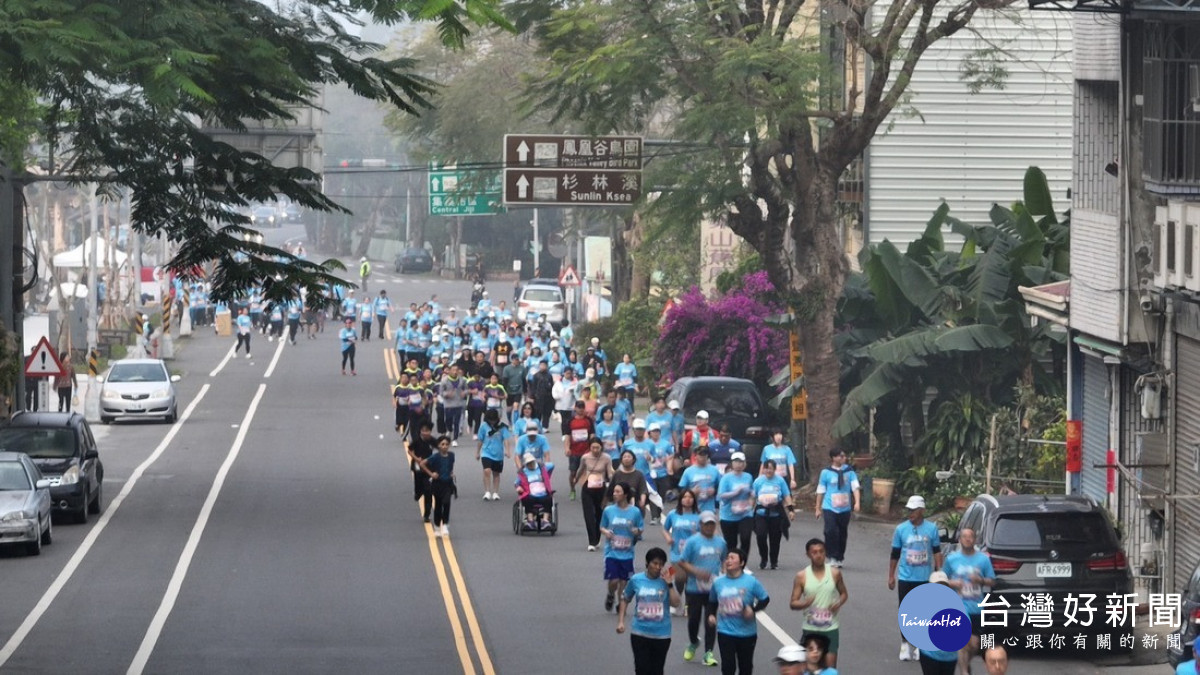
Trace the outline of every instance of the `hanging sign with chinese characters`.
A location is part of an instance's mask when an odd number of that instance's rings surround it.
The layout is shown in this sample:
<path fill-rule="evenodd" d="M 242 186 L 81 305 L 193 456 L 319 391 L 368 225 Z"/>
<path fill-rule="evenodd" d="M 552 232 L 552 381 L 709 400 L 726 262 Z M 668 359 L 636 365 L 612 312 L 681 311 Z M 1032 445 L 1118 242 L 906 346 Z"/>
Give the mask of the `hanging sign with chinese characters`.
<path fill-rule="evenodd" d="M 737 250 L 740 244 L 740 238 L 724 223 L 704 219 L 701 223 L 701 256 L 700 283 L 701 289 L 705 294 L 710 296 L 716 292 L 716 281 L 722 272 L 734 269 L 737 263 Z"/>
<path fill-rule="evenodd" d="M 629 136 L 575 136 L 510 134 L 504 137 L 504 203 L 508 205 L 549 206 L 609 206 L 630 205 L 639 199 L 642 193 L 642 138 Z"/>

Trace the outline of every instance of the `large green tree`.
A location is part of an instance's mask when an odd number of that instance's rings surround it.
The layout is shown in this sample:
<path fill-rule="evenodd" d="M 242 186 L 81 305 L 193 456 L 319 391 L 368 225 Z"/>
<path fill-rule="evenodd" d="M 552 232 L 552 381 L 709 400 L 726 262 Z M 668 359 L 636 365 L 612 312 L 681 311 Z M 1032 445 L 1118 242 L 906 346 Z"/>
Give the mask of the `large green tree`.
<path fill-rule="evenodd" d="M 847 166 L 862 153 L 886 118 L 903 102 L 914 70 L 931 45 L 963 29 L 979 11 L 1008 4 L 1013 0 L 823 0 L 736 0 L 568 2 L 563 4 L 523 0 L 517 22 L 540 37 L 540 50 L 554 65 L 534 86 L 532 96 L 562 116 L 584 119 L 597 131 L 642 129 L 653 117 L 668 118 L 671 138 L 696 145 L 661 158 L 661 184 L 670 187 L 652 205 L 663 217 L 694 221 L 704 216 L 722 218 L 759 253 L 772 281 L 795 310 L 795 327 L 800 333 L 810 404 L 808 450 L 811 466 L 822 465 L 840 407 L 839 362 L 833 348 L 834 316 L 849 265 L 838 234 L 837 183 Z"/>
<path fill-rule="evenodd" d="M 302 285 L 313 289 L 328 279 L 328 267 L 300 261 L 243 238 L 245 221 L 228 207 L 285 195 L 311 209 L 334 210 L 338 205 L 321 193 L 319 176 L 311 171 L 274 166 L 268 158 L 214 141 L 200 129 L 206 123 L 241 131 L 245 120 L 287 119 L 295 108 L 316 104 L 323 84 L 343 83 L 359 96 L 388 103 L 410 113 L 428 106 L 435 82 L 418 74 L 412 60 L 381 58 L 381 46 L 356 37 L 360 17 L 388 24 L 410 21 L 433 22 L 443 43 L 461 47 L 475 25 L 506 25 L 493 0 L 299 0 L 276 7 L 253 0 L 178 0 L 171 2 L 116 0 L 0 0 L 0 101 L 0 141 L 5 142 L 0 160 L 21 179 L 30 130 L 61 162 L 51 170 L 83 182 L 100 181 L 109 191 L 127 187 L 133 197 L 132 226 L 148 235 L 163 234 L 179 245 L 172 266 L 179 271 L 215 261 L 214 294 L 225 298 L 254 283 L 267 283 L 268 295 L 282 297 Z"/>

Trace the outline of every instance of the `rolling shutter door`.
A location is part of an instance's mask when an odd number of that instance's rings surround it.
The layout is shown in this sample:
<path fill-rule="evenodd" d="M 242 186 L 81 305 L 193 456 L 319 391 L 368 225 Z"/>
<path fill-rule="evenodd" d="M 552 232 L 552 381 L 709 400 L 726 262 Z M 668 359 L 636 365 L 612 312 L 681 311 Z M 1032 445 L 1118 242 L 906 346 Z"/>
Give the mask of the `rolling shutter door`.
<path fill-rule="evenodd" d="M 1107 470 L 1096 466 L 1105 464 L 1107 460 L 1110 409 L 1108 393 L 1109 387 L 1109 377 L 1107 368 L 1099 357 L 1084 356 L 1083 429 L 1083 463 L 1081 475 L 1082 493 L 1103 504 L 1107 497 Z"/>
<path fill-rule="evenodd" d="M 1177 342 L 1176 377 L 1177 392 L 1175 422 L 1176 426 L 1175 449 L 1175 483 L 1173 493 L 1178 496 L 1200 495 L 1200 476 L 1197 471 L 1195 452 L 1200 442 L 1200 342 L 1179 337 Z M 1173 528 L 1172 546 L 1174 553 L 1173 579 L 1167 580 L 1169 593 L 1183 588 L 1200 557 L 1200 503 L 1195 499 L 1176 500 L 1169 526 Z"/>

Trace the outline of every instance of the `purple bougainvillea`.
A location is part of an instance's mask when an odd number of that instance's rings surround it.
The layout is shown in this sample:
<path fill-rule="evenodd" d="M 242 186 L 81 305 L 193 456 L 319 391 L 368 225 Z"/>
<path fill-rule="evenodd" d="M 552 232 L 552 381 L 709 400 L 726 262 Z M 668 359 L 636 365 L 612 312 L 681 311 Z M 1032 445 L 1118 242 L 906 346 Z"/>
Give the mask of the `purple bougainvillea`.
<path fill-rule="evenodd" d="M 775 372 L 788 364 L 788 345 L 786 332 L 778 326 L 766 324 L 764 318 L 784 312 L 783 307 L 775 297 L 775 290 L 764 270 L 744 276 L 740 286 L 709 302 L 696 286 L 684 293 L 666 315 L 655 352 L 655 365 L 672 380 L 681 376 L 714 375 L 748 378 L 762 384 Z"/>

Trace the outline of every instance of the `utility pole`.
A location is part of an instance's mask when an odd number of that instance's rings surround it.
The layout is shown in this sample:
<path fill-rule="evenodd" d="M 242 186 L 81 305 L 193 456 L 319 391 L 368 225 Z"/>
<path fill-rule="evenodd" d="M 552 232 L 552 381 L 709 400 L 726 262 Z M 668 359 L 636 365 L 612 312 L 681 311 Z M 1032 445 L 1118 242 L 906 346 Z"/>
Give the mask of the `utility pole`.
<path fill-rule="evenodd" d="M 540 245 L 539 224 L 538 215 L 539 211 L 536 207 L 533 211 L 533 219 L 531 222 L 533 230 L 533 241 L 532 248 L 534 275 L 536 275 L 540 269 Z"/>
<path fill-rule="evenodd" d="M 90 251 L 85 247 L 88 258 L 88 276 L 87 287 L 88 291 L 87 320 L 87 352 L 89 361 L 98 348 L 98 319 L 97 268 L 98 248 L 100 241 L 98 229 L 98 207 L 97 184 L 93 182 L 90 186 L 90 235 L 85 241 L 90 242 Z M 98 420 L 100 415 L 99 392 L 96 376 L 89 367 L 88 383 L 84 396 L 84 417 L 93 421 Z"/>
<path fill-rule="evenodd" d="M 412 246 L 411 221 L 411 187 L 406 187 L 405 210 L 405 248 Z"/>
<path fill-rule="evenodd" d="M 25 354 L 23 344 L 23 318 L 18 310 L 21 302 L 23 282 L 22 271 L 23 264 L 22 243 L 16 236 L 17 224 L 22 222 L 20 200 L 16 198 L 16 183 L 11 169 L 0 163 L 0 283 L 12 283 L 7 292 L 0 292 L 0 320 L 5 328 L 13 332 L 18 364 L 23 366 Z M 24 409 L 24 381 L 23 372 L 19 372 L 16 378 L 10 410 Z"/>

